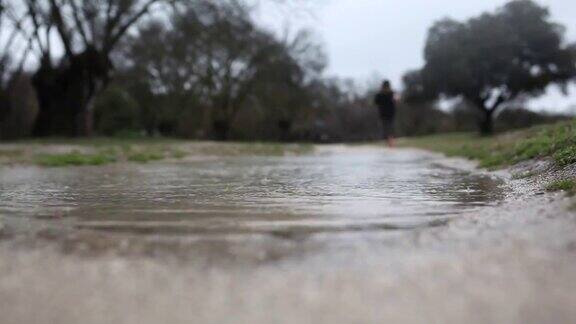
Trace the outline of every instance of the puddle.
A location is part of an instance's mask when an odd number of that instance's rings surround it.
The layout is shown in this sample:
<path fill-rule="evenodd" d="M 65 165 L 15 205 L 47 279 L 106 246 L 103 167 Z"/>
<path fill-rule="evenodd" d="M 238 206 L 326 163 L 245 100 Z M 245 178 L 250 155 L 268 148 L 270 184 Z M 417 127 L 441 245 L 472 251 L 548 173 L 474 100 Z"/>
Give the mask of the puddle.
<path fill-rule="evenodd" d="M 122 164 L 99 167 L 85 167 L 54 169 L 26 167 L 6 167 L 0 169 L 0 214 L 11 218 L 66 219 L 75 227 L 117 233 L 200 236 L 204 235 L 265 234 L 289 237 L 293 234 L 336 233 L 346 232 L 407 230 L 431 226 L 441 226 L 453 218 L 483 206 L 497 204 L 503 197 L 502 182 L 489 176 L 468 173 L 440 166 L 430 155 L 413 151 L 358 148 L 351 147 L 315 154 L 279 157 L 255 156 L 246 155 L 207 160 L 142 165 Z"/>

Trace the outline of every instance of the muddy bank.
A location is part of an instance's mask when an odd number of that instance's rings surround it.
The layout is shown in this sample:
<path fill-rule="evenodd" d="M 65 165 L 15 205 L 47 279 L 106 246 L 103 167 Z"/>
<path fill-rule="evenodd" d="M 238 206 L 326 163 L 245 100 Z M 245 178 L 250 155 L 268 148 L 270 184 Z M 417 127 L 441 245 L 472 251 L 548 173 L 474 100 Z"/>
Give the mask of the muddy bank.
<path fill-rule="evenodd" d="M 76 225 L 71 219 L 38 219 L 6 229 L 0 245 L 0 311 L 4 323 L 159 323 L 379 323 L 386 321 L 401 323 L 478 323 L 495 322 L 518 323 L 568 323 L 576 321 L 576 218 L 571 210 L 572 199 L 560 193 L 546 193 L 541 185 L 556 173 L 548 167 L 540 178 L 519 179 L 513 176 L 519 169 L 497 174 L 479 172 L 472 175 L 501 178 L 502 197 L 495 204 L 459 205 L 460 213 L 435 226 L 380 228 L 369 222 L 359 229 L 340 222 L 336 227 L 343 230 L 325 230 L 331 224 L 320 217 L 322 227 L 305 218 L 308 231 L 292 230 L 281 222 L 294 221 L 294 214 L 281 215 L 274 220 L 284 225 L 279 228 L 257 227 L 259 231 L 214 233 L 210 234 L 120 231 Z M 460 165 L 459 160 L 445 160 L 435 155 L 424 154 L 419 159 L 435 159 L 433 163 Z M 473 193 L 472 188 L 462 188 L 463 192 Z M 118 229 L 117 223 L 106 223 Z"/>

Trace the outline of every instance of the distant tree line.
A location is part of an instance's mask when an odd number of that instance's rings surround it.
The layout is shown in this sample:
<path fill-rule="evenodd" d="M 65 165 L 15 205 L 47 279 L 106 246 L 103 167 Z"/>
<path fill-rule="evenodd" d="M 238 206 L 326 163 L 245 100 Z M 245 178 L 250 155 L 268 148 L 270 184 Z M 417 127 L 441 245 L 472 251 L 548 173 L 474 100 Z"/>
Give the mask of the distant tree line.
<path fill-rule="evenodd" d="M 271 127 L 264 132 L 279 132 L 278 137 L 287 137 L 294 124 L 307 118 L 314 100 L 314 84 L 321 81 L 320 75 L 325 65 L 325 56 L 320 47 L 313 40 L 310 33 L 303 31 L 282 40 L 256 25 L 248 8 L 241 3 L 206 1 L 180 5 L 167 20 L 152 20 L 142 25 L 137 36 L 129 39 L 121 56 L 123 64 L 121 69 L 125 87 L 142 109 L 141 123 L 149 135 L 158 134 L 169 136 L 207 137 L 225 141 L 231 137 L 235 122 L 244 118 L 249 122 L 265 123 Z"/>
<path fill-rule="evenodd" d="M 166 136 L 199 139 L 230 140 L 317 141 L 348 141 L 377 139 L 381 133 L 372 100 L 376 86 L 366 91 L 353 82 L 326 77 L 324 72 L 327 62 L 323 48 L 308 30 L 280 36 L 258 25 L 253 16 L 253 8 L 240 0 L 0 0 L 0 139 L 34 136 Z M 518 108 L 501 110 L 505 107 L 518 107 L 518 99 L 541 94 L 551 83 L 565 87 L 576 77 L 576 47 L 565 43 L 562 27 L 550 21 L 548 11 L 529 0 L 515 0 L 496 11 L 464 22 L 445 20 L 438 22 L 430 29 L 425 51 L 425 67 L 405 74 L 396 132 L 402 136 L 426 135 L 439 132 L 480 130 L 484 133 L 557 120 L 566 117 L 539 114 Z M 449 98 L 457 98 L 453 109 L 439 109 L 439 104 Z"/>

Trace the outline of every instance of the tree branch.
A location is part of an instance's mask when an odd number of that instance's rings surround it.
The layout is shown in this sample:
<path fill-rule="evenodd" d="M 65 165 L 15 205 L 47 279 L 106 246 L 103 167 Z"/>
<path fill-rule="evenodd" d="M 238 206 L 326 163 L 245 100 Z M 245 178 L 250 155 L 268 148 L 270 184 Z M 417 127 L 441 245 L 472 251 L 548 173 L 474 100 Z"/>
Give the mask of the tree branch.
<path fill-rule="evenodd" d="M 87 35 L 91 40 L 93 46 L 97 48 L 97 42 L 98 38 L 97 31 L 97 24 L 96 20 L 97 16 L 96 12 L 97 8 L 88 6 L 95 6 L 94 3 L 90 4 L 91 0 L 82 0 L 82 6 L 84 13 L 85 18 L 88 22 L 88 30 Z M 91 10 L 95 11 L 88 14 L 90 9 Z"/>
<path fill-rule="evenodd" d="M 32 39 L 29 39 L 25 50 L 21 57 L 18 67 L 14 74 L 14 77 L 17 77 L 22 74 L 23 69 L 24 71 L 24 66 L 27 59 L 31 50 L 32 50 Z"/>
<path fill-rule="evenodd" d="M 72 15 L 76 26 L 76 28 L 79 32 L 84 42 L 86 48 L 90 46 L 90 41 L 85 30 L 84 25 L 80 16 L 80 10 L 76 3 L 76 0 L 68 0 L 68 4 L 69 2 L 72 11 Z M 84 14 L 84 18 L 86 18 L 85 16 Z"/>
<path fill-rule="evenodd" d="M 509 91 L 502 89 L 504 90 L 501 90 L 496 99 L 489 109 L 491 113 L 493 113 L 504 103 L 512 99 L 513 95 L 508 92 Z"/>
<path fill-rule="evenodd" d="M 17 40 L 17 36 L 20 34 L 26 39 L 32 37 L 25 29 L 23 25 L 27 17 L 28 13 L 23 14 L 21 17 L 17 17 L 11 10 L 7 10 L 3 13 L 12 22 L 13 26 L 12 31 L 6 39 L 4 47 L 6 50 L 11 47 L 13 43 Z"/>
<path fill-rule="evenodd" d="M 67 27 L 64 20 L 62 15 L 61 8 L 58 3 L 54 0 L 50 0 L 50 10 L 51 14 L 54 19 L 56 27 L 61 39 L 66 52 L 66 56 L 71 59 L 74 55 L 72 48 L 72 41 L 71 37 L 68 33 Z"/>
<path fill-rule="evenodd" d="M 161 0 L 148 0 L 143 6 L 133 17 L 129 18 L 127 22 L 120 26 L 115 34 L 111 38 L 108 44 L 104 44 L 103 48 L 105 53 L 109 54 L 114 47 L 124 35 L 133 24 L 134 24 L 147 13 L 150 7 Z"/>
<path fill-rule="evenodd" d="M 106 6 L 105 25 L 104 29 L 104 33 L 102 36 L 102 40 L 101 49 L 104 49 L 105 44 L 107 44 L 111 38 L 112 37 L 111 35 L 114 28 L 115 22 L 116 21 L 120 19 L 120 14 L 119 16 L 118 11 L 113 17 L 113 0 L 108 0 Z"/>

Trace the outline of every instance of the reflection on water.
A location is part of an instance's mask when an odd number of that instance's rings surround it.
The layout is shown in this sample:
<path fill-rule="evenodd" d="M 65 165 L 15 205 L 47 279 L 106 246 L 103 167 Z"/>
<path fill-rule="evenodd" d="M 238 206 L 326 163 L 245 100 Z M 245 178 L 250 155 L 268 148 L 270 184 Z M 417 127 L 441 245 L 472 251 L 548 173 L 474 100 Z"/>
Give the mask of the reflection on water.
<path fill-rule="evenodd" d="M 348 148 L 317 154 L 284 157 L 240 156 L 172 164 L 120 165 L 58 169 L 18 168 L 0 168 L 0 214 L 19 217 L 64 215 L 71 218 L 78 227 L 134 233 L 194 234 L 229 233 L 334 232 L 397 229 L 444 224 L 446 220 L 485 205 L 496 203 L 502 197 L 501 182 L 491 177 L 464 172 L 440 166 L 428 155 L 411 151 L 395 151 L 361 148 Z"/>

